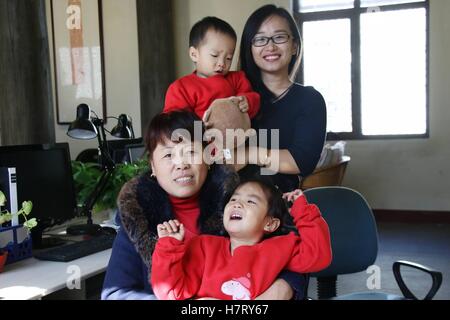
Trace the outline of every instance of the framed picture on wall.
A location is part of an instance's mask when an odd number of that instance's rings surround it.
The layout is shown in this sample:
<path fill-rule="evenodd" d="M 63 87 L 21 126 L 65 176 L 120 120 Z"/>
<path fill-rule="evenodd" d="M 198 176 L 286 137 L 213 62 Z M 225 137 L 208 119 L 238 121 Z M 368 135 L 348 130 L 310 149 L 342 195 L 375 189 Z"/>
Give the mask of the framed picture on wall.
<path fill-rule="evenodd" d="M 90 108 L 100 118 L 106 119 L 107 114 L 106 105 L 104 70 L 102 6 L 102 0 L 51 0 L 51 14 L 53 41 L 53 50 L 57 119 L 58 124 L 70 124 L 76 117 L 76 109 L 79 104 L 86 103 Z"/>

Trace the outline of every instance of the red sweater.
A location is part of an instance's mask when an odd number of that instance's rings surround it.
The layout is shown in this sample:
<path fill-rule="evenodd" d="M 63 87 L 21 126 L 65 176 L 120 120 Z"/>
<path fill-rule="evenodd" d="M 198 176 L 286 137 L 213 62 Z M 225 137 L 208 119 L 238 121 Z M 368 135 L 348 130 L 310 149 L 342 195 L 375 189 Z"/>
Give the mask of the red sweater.
<path fill-rule="evenodd" d="M 216 75 L 211 77 L 205 78 L 198 77 L 195 72 L 189 75 L 183 77 L 177 80 L 170 85 L 167 91 L 165 99 L 165 104 L 163 112 L 167 112 L 181 109 L 188 108 L 197 114 L 202 120 L 204 114 L 214 100 L 221 98 L 227 98 L 231 96 L 245 96 L 249 104 L 249 109 L 248 114 L 251 119 L 258 113 L 260 105 L 260 97 L 258 93 L 252 91 L 250 83 L 245 76 L 244 72 L 239 71 L 237 72 L 230 72 L 224 76 L 222 75 Z"/>
<path fill-rule="evenodd" d="M 329 230 L 316 205 L 308 204 L 304 196 L 296 200 L 291 210 L 292 216 L 301 236 L 291 233 L 287 235 L 274 237 L 264 240 L 254 246 L 241 246 L 235 249 L 231 256 L 229 238 L 209 235 L 199 235 L 186 243 L 170 237 L 161 238 L 157 243 L 152 258 L 151 283 L 154 292 L 159 299 L 188 299 L 194 297 L 209 297 L 238 300 L 253 299 L 264 292 L 274 282 L 281 271 L 286 269 L 296 272 L 303 273 L 316 272 L 327 267 L 331 261 L 331 250 Z"/>
<path fill-rule="evenodd" d="M 193 196 L 188 198 L 180 198 L 174 197 L 169 195 L 169 199 L 176 218 L 184 225 L 185 229 L 185 239 L 188 240 L 200 234 L 200 231 L 197 224 L 198 218 L 200 214 L 199 201 L 199 193 Z"/>

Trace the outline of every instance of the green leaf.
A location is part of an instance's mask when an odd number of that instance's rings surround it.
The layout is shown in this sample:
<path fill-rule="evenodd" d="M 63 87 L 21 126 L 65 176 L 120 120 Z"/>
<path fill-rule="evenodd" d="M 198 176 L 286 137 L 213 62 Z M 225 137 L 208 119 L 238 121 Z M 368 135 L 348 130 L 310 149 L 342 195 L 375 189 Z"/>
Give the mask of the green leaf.
<path fill-rule="evenodd" d="M 0 225 L 11 220 L 12 218 L 12 214 L 8 213 L 4 213 L 6 214 L 1 214 L 0 217 Z"/>
<path fill-rule="evenodd" d="M 30 230 L 31 229 L 37 225 L 37 223 L 36 218 L 31 218 L 33 219 L 30 219 L 23 224 L 26 228 Z"/>
<path fill-rule="evenodd" d="M 18 216 L 22 215 L 25 219 L 24 227 L 25 226 L 29 230 L 37 225 L 37 221 L 36 218 L 34 218 L 27 220 L 26 216 L 30 214 L 32 210 L 33 206 L 31 201 L 24 201 L 22 204 L 22 208 L 16 213 L 10 213 L 7 211 L 3 211 L 3 214 L 0 210 L 0 226 L 4 223 L 9 221 L 12 220 L 13 215 L 14 216 Z M 3 205 L 4 203 L 4 195 L 0 190 L 0 200 L 3 201 Z"/>
<path fill-rule="evenodd" d="M 22 208 L 23 212 L 25 215 L 29 215 L 32 210 L 33 206 L 33 205 L 31 201 L 24 201 L 22 204 Z"/>
<path fill-rule="evenodd" d="M 0 193 L 0 206 L 4 206 L 6 202 L 6 198 L 3 192 L 1 190 Z"/>

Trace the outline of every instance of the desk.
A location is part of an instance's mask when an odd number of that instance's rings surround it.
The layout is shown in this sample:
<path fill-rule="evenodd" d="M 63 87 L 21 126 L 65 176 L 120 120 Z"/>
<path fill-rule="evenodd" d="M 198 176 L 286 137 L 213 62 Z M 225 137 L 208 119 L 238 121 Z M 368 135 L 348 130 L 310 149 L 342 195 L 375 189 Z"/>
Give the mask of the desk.
<path fill-rule="evenodd" d="M 111 254 L 111 248 L 97 253 L 74 260 L 66 263 L 62 262 L 43 261 L 32 258 L 27 259 L 5 266 L 3 273 L 0 273 L 0 299 L 28 300 L 33 299 L 41 299 L 47 295 L 62 290 L 73 293 L 74 298 L 83 298 L 79 296 L 85 288 L 85 281 L 92 277 L 105 271 Z M 81 289 L 68 290 L 65 283 L 74 275 L 74 272 L 68 272 L 70 266 L 78 266 L 80 271 Z"/>

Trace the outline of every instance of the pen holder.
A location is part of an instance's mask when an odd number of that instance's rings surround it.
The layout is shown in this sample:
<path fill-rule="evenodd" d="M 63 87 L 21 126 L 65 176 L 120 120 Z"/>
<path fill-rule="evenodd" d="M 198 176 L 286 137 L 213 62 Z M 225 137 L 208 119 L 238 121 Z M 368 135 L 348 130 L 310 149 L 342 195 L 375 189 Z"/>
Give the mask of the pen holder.
<path fill-rule="evenodd" d="M 7 252 L 6 264 L 8 264 L 31 257 L 32 255 L 32 245 L 31 234 L 29 234 L 28 230 L 21 225 L 16 226 L 6 227 L 0 227 L 0 252 Z"/>

